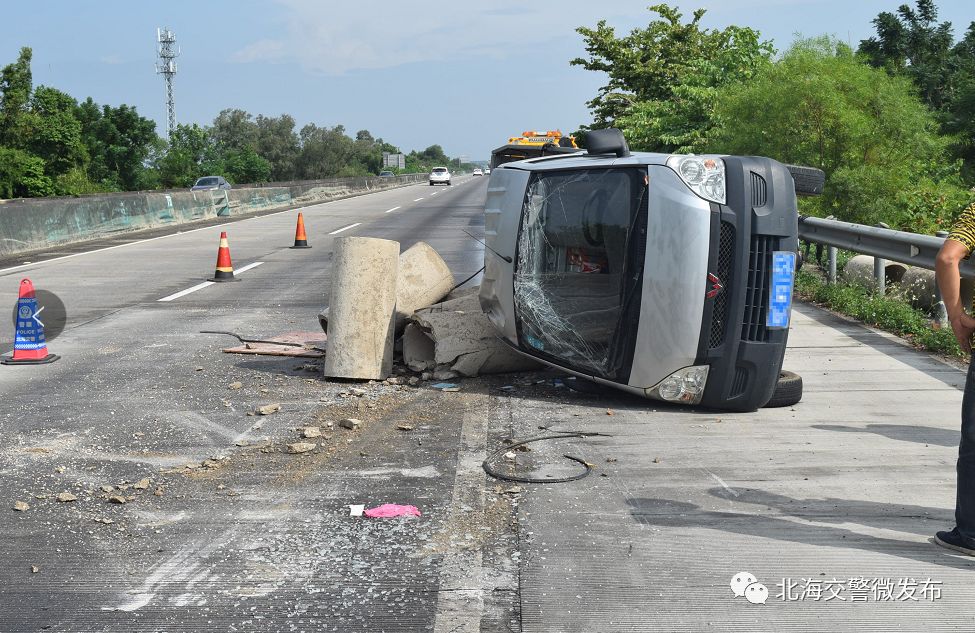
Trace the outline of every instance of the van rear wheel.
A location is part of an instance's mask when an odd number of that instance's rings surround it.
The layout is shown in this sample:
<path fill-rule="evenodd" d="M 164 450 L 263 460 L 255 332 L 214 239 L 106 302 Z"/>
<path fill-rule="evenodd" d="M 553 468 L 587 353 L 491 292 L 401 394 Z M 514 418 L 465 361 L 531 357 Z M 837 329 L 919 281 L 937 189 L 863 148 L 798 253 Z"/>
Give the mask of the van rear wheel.
<path fill-rule="evenodd" d="M 771 398 L 764 406 L 764 408 L 771 408 L 791 406 L 797 404 L 802 398 L 803 386 L 802 377 L 793 372 L 782 370 L 780 374 Z"/>

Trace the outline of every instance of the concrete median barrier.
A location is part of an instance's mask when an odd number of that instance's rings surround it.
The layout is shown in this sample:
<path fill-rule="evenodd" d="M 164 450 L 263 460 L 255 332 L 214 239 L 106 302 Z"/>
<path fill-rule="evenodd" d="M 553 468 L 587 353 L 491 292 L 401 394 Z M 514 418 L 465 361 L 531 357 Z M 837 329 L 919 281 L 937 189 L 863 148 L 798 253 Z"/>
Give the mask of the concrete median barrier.
<path fill-rule="evenodd" d="M 392 178 L 363 177 L 304 182 L 274 183 L 268 185 L 240 187 L 231 190 L 201 191 L 136 192 L 73 197 L 0 200 L 0 256 L 20 253 L 108 237 L 118 234 L 175 225 L 189 224 L 218 217 L 231 217 L 308 205 L 407 185 L 425 180 L 426 174 L 414 174 Z"/>

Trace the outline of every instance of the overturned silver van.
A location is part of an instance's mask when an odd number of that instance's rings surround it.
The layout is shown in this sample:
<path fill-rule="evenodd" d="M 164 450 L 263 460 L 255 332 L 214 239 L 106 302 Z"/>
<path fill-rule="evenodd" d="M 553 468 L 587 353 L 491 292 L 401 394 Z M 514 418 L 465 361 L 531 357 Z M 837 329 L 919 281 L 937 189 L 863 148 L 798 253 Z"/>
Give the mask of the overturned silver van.
<path fill-rule="evenodd" d="M 654 399 L 738 411 L 752 411 L 768 403 L 777 385 L 787 341 L 798 243 L 795 181 L 788 167 L 770 158 L 630 153 L 619 130 L 603 130 L 587 134 L 587 151 L 502 164 L 491 172 L 485 207 L 486 269 L 480 292 L 480 304 L 505 341 L 524 354 L 572 374 Z M 808 192 L 822 186 L 821 177 Z"/>

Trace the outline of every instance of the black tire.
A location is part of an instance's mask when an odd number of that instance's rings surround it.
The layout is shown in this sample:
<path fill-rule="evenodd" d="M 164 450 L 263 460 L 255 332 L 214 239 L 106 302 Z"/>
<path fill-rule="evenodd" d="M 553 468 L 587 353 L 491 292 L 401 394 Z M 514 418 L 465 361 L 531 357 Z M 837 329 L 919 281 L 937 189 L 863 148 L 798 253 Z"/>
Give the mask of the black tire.
<path fill-rule="evenodd" d="M 793 177 L 796 194 L 807 196 L 822 195 L 825 182 L 825 174 L 822 170 L 811 167 L 792 165 L 785 165 Z"/>
<path fill-rule="evenodd" d="M 802 377 L 793 372 L 782 370 L 777 382 L 771 398 L 764 406 L 766 408 L 773 408 L 791 406 L 797 404 L 802 398 L 803 386 Z"/>

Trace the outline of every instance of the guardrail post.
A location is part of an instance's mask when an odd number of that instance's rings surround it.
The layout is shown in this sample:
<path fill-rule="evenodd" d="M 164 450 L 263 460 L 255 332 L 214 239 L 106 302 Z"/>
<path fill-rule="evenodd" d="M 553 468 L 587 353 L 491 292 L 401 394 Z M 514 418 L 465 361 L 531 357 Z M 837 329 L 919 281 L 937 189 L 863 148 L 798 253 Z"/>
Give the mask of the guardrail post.
<path fill-rule="evenodd" d="M 941 326 L 946 328 L 949 324 L 948 317 L 945 304 L 944 304 L 940 289 L 937 283 L 935 283 L 935 297 L 936 301 L 935 306 L 935 316 Z M 946 238 L 950 234 L 946 231 L 937 231 L 936 236 L 940 238 Z"/>
<path fill-rule="evenodd" d="M 837 260 L 838 248 L 830 246 L 832 247 L 828 247 L 828 276 L 827 280 L 829 284 L 835 284 L 837 281 Z"/>
<path fill-rule="evenodd" d="M 874 259 L 874 276 L 875 276 L 877 292 L 881 295 L 885 295 L 886 291 L 886 280 L 885 276 L 886 260 L 882 258 L 876 257 Z M 891 227 L 880 221 L 876 226 L 880 228 L 888 229 Z"/>

